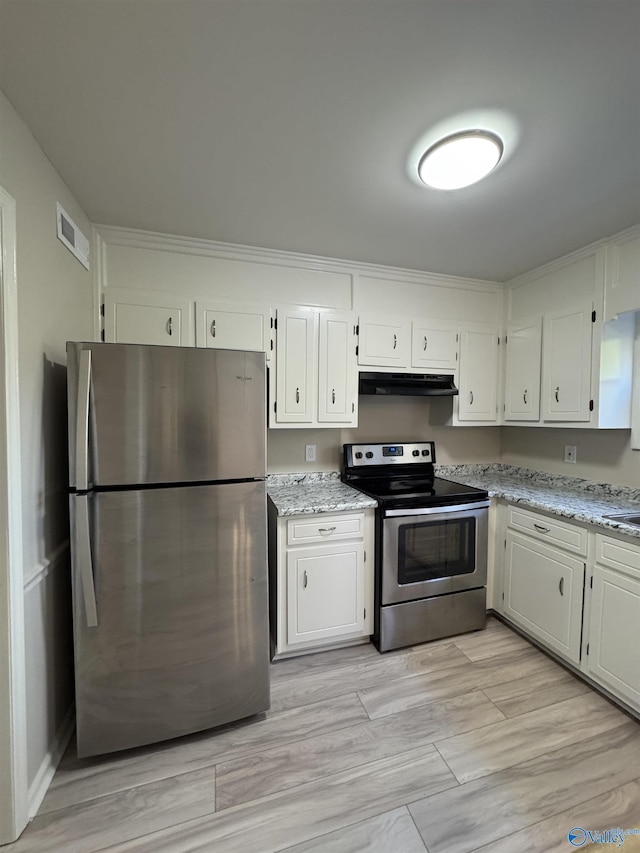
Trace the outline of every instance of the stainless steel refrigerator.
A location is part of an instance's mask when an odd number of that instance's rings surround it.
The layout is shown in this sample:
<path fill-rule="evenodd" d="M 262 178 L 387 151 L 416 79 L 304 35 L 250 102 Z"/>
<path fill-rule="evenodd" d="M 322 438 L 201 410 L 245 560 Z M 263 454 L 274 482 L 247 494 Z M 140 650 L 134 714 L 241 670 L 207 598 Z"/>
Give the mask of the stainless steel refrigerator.
<path fill-rule="evenodd" d="M 70 498 L 77 731 L 78 755 L 89 756 L 134 747 L 210 728 L 266 710 L 270 702 L 266 520 L 266 383 L 264 354 L 225 350 L 74 342 L 67 343 L 68 367 Z"/>

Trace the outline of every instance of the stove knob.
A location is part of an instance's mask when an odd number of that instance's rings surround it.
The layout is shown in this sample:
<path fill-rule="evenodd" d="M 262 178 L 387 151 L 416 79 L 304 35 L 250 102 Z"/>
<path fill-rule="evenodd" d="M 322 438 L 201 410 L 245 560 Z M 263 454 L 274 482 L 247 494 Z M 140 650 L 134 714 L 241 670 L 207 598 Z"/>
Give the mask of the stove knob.
<path fill-rule="evenodd" d="M 427 449 L 423 449 L 422 452 L 422 456 L 427 456 L 429 455 L 429 451 Z"/>
<path fill-rule="evenodd" d="M 362 452 L 359 451 L 355 453 L 355 458 L 358 459 L 362 459 L 363 455 Z"/>
<path fill-rule="evenodd" d="M 367 459 L 369 459 L 373 458 L 373 452 L 369 451 L 365 453 Z"/>
<path fill-rule="evenodd" d="M 420 451 L 416 449 L 412 451 L 412 455 L 415 457 L 417 457 L 420 455 Z"/>

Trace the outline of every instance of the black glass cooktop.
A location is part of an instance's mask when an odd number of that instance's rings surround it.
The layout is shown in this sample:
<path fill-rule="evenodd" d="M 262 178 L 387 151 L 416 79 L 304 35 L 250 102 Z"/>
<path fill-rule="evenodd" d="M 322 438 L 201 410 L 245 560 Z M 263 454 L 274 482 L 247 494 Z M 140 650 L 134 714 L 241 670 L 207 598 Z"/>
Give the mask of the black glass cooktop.
<path fill-rule="evenodd" d="M 484 490 L 440 478 L 363 478 L 346 480 L 345 482 L 377 500 L 382 505 L 389 506 L 393 505 L 434 506 L 458 503 L 465 503 L 488 498 L 488 493 Z"/>

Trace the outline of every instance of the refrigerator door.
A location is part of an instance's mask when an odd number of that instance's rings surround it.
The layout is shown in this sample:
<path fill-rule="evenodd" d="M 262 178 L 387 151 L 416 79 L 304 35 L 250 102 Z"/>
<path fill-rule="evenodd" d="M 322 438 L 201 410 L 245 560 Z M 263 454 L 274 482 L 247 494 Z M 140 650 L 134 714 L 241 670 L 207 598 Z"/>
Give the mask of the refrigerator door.
<path fill-rule="evenodd" d="M 68 343 L 69 442 L 70 486 L 74 488 L 192 482 L 260 478 L 265 477 L 266 439 L 266 374 L 264 353 L 103 343 Z"/>
<path fill-rule="evenodd" d="M 103 492 L 71 496 L 73 538 L 81 544 L 74 549 L 73 591 L 78 755 L 87 756 L 125 749 L 213 727 L 266 710 L 269 706 L 269 660 L 265 482 Z M 91 548 L 81 547 L 89 536 Z M 82 559 L 89 559 L 92 565 L 81 566 Z"/>

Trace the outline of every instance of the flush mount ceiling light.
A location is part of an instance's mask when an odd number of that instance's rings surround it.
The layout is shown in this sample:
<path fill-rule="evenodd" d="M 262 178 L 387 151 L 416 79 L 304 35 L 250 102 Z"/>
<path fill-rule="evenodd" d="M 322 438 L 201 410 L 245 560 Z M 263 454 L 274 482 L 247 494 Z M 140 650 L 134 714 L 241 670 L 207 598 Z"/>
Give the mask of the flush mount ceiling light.
<path fill-rule="evenodd" d="M 421 181 L 429 187 L 445 190 L 459 189 L 475 183 L 488 175 L 499 163 L 503 155 L 504 147 L 502 140 L 496 133 L 484 130 L 468 130 L 456 132 L 440 139 L 429 147 L 420 160 L 418 166 L 418 175 Z"/>

